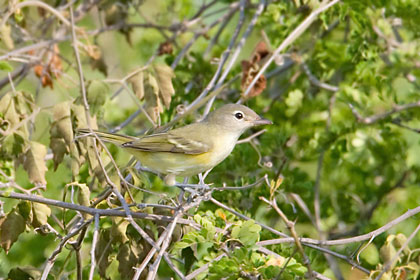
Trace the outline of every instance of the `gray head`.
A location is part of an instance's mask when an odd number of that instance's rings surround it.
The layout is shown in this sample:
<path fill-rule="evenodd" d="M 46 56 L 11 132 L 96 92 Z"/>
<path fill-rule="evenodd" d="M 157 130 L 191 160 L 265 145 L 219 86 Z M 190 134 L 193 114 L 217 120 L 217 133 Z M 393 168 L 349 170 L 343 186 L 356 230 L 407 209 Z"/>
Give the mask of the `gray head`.
<path fill-rule="evenodd" d="M 234 132 L 240 134 L 244 132 L 247 129 L 254 126 L 261 125 L 271 124 L 273 123 L 269 120 L 261 118 L 260 116 L 251 109 L 243 105 L 237 104 L 227 104 L 213 111 L 208 115 L 204 121 L 208 122 L 215 125 L 222 126 L 225 130 Z"/>

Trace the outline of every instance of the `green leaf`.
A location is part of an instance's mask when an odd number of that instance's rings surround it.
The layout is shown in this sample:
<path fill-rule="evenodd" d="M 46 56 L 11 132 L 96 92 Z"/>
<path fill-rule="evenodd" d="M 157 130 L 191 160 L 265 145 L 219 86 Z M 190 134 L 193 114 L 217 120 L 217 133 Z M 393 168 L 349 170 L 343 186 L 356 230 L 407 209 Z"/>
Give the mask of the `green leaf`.
<path fill-rule="evenodd" d="M 288 96 L 285 101 L 286 104 L 288 108 L 286 110 L 286 116 L 290 117 L 294 115 L 302 105 L 303 95 L 302 91 L 298 89 L 297 89 L 293 91 L 291 91 L 288 95 Z"/>
<path fill-rule="evenodd" d="M 360 255 L 361 258 L 371 265 L 375 265 L 379 263 L 379 253 L 377 247 L 373 244 L 369 244 L 362 252 Z"/>
<path fill-rule="evenodd" d="M 17 206 L 18 211 L 20 215 L 24 218 L 25 221 L 32 221 L 33 216 L 32 211 L 32 207 L 31 202 L 27 201 L 21 201 Z"/>
<path fill-rule="evenodd" d="M 13 280 L 25 280 L 40 279 L 42 275 L 41 271 L 35 268 L 31 267 L 17 267 L 11 269 L 8 274 L 8 279 Z"/>
<path fill-rule="evenodd" d="M 232 238 L 238 239 L 245 246 L 251 246 L 255 245 L 256 242 L 259 241 L 260 236 L 261 226 L 257 225 L 253 220 L 248 220 L 239 225 L 233 227 L 231 235 L 232 235 Z"/>
<path fill-rule="evenodd" d="M 0 61 L 0 70 L 8 72 L 12 72 L 13 70 L 13 68 L 8 62 L 4 61 Z"/>

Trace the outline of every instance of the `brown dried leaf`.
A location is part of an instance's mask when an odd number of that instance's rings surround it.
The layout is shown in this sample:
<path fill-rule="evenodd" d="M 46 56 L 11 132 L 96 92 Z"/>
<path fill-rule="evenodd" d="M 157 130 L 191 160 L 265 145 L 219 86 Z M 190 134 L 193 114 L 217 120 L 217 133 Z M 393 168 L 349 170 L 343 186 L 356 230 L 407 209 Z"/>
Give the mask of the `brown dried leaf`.
<path fill-rule="evenodd" d="M 100 232 L 99 236 L 98 241 L 95 248 L 95 257 L 97 261 L 97 265 L 100 276 L 105 279 L 108 279 L 106 275 L 106 271 L 109 266 L 110 262 L 109 259 L 109 255 L 111 252 L 112 248 L 110 238 L 109 229 L 105 229 Z"/>
<path fill-rule="evenodd" d="M 123 244 L 127 242 L 129 240 L 126 234 L 127 227 L 130 223 L 125 219 L 121 217 L 113 217 L 112 220 L 113 221 L 111 229 L 111 236 L 114 240 Z"/>
<path fill-rule="evenodd" d="M 175 92 L 172 82 L 172 78 L 175 77 L 174 73 L 172 69 L 172 68 L 167 65 L 154 65 L 153 67 L 155 71 L 160 94 L 161 95 L 159 95 L 164 104 L 166 108 L 170 108 L 171 99 Z"/>
<path fill-rule="evenodd" d="M 45 146 L 37 142 L 31 141 L 30 143 L 30 147 L 25 154 L 23 165 L 24 169 L 28 172 L 29 179 L 32 183 L 37 184 L 46 185 L 45 174 L 47 168 L 44 160 L 47 152 L 47 150 Z"/>
<path fill-rule="evenodd" d="M 251 60 L 252 64 L 257 63 L 260 65 L 264 64 L 265 61 L 264 60 L 270 55 L 270 51 L 269 51 L 265 42 L 264 41 L 260 41 L 255 48 L 253 52 L 253 54 Z"/>
<path fill-rule="evenodd" d="M 35 73 L 40 79 L 43 87 L 49 86 L 53 90 L 53 80 L 52 82 L 53 77 L 58 78 L 61 76 L 62 70 L 62 66 L 61 59 L 59 55 L 59 49 L 57 43 L 53 47 L 52 51 L 46 53 L 43 58 L 41 62 L 33 67 Z"/>
<path fill-rule="evenodd" d="M 60 53 L 59 48 L 57 44 L 56 43 L 53 47 L 53 52 L 51 53 L 50 54 L 48 65 L 49 65 L 49 72 L 50 74 L 55 76 L 55 78 L 59 78 L 61 76 L 62 70 L 62 63 L 59 54 Z"/>
<path fill-rule="evenodd" d="M 119 247 L 118 256 L 117 254 L 117 259 L 119 262 L 118 270 L 122 279 L 130 279 L 134 276 L 134 272 L 133 268 L 137 263 L 138 258 L 134 251 L 131 247 L 128 242 L 123 245 Z"/>
<path fill-rule="evenodd" d="M 1 224 L 0 229 L 0 244 L 3 249 L 8 253 L 9 249 L 10 249 L 14 242 L 16 242 L 20 234 L 24 232 L 25 228 L 25 221 L 23 217 L 13 209 L 5 218 Z"/>
<path fill-rule="evenodd" d="M 258 64 L 252 63 L 248 61 L 245 60 L 241 62 L 242 69 L 242 73 L 241 88 L 243 93 L 248 87 L 251 83 L 254 78 L 257 74 L 259 70 L 259 68 Z M 246 98 L 248 99 L 256 96 L 260 95 L 265 88 L 266 86 L 266 79 L 264 75 L 261 75 L 258 79 L 249 93 Z"/>
<path fill-rule="evenodd" d="M 91 58 L 90 63 L 92 69 L 100 71 L 105 76 L 109 75 L 108 74 L 108 68 L 106 63 L 103 57 L 102 56 L 98 59 L 95 59 Z"/>
<path fill-rule="evenodd" d="M 173 47 L 171 43 L 167 41 L 160 44 L 158 50 L 158 55 L 160 56 L 166 54 L 172 54 L 173 50 Z"/>
<path fill-rule="evenodd" d="M 242 70 L 242 75 L 241 88 L 243 92 L 246 90 L 259 71 L 260 70 L 260 66 L 264 64 L 266 60 L 269 56 L 271 52 L 269 51 L 267 46 L 264 41 L 260 41 L 255 48 L 251 56 L 251 60 L 244 60 L 241 62 Z M 251 98 L 260 95 L 266 87 L 266 79 L 264 75 L 261 75 L 249 93 L 246 98 Z"/>
<path fill-rule="evenodd" d="M 90 206 L 90 191 L 89 187 L 85 184 L 79 184 L 78 187 L 79 187 L 78 196 L 78 203 L 83 206 Z"/>
<path fill-rule="evenodd" d="M 79 155 L 79 151 L 75 143 L 72 143 L 70 146 L 71 165 L 71 167 L 72 173 L 74 177 L 78 175 L 79 174 L 80 166 L 82 165 L 83 161 L 84 160 L 82 156 Z"/>
<path fill-rule="evenodd" d="M 95 60 L 99 60 L 102 56 L 102 52 L 100 48 L 98 46 L 94 45 L 88 45 L 85 49 L 89 57 L 90 57 Z"/>
<path fill-rule="evenodd" d="M 7 128 L 6 130 L 7 132 L 8 128 L 12 128 L 12 127 L 20 122 L 19 116 L 16 110 L 16 105 L 11 93 L 6 93 L 0 100 L 0 112 L 3 116 L 2 119 L 8 122 Z"/>
<path fill-rule="evenodd" d="M 48 206 L 44 204 L 38 203 L 33 202 L 32 205 L 33 218 L 32 222 L 32 226 L 35 228 L 37 228 L 47 224 L 48 217 L 51 215 L 51 210 Z"/>
<path fill-rule="evenodd" d="M 53 153 L 54 171 L 56 170 L 58 166 L 63 160 L 65 154 L 69 153 L 69 149 L 65 142 L 62 138 L 51 138 L 50 143 L 50 147 Z"/>
<path fill-rule="evenodd" d="M 143 71 L 141 71 L 129 79 L 130 84 L 131 83 L 133 90 L 137 97 L 141 100 L 144 98 L 144 84 L 143 79 L 144 81 L 144 75 Z"/>
<path fill-rule="evenodd" d="M 163 112 L 163 107 L 159 98 L 159 87 L 156 79 L 152 74 L 148 73 L 147 74 L 144 80 L 144 84 L 145 104 L 146 110 L 150 117 L 156 122 L 159 118 L 159 114 Z"/>
<path fill-rule="evenodd" d="M 51 132 L 51 138 L 60 138 L 64 139 L 68 147 L 73 142 L 73 132 L 71 119 L 70 104 L 69 102 L 63 102 L 54 106 L 53 111 L 53 117 L 54 121 L 51 127 L 50 134 Z"/>
<path fill-rule="evenodd" d="M 79 187 L 78 196 L 78 202 L 80 205 L 89 207 L 90 205 L 90 192 L 91 194 L 89 187 L 84 184 L 79 184 L 78 187 Z M 88 219 L 90 216 L 89 214 L 85 213 L 82 214 L 84 219 Z"/>
<path fill-rule="evenodd" d="M 90 111 L 91 115 L 94 115 L 101 111 L 102 108 L 106 101 L 106 97 L 110 90 L 108 84 L 102 81 L 96 80 L 91 80 L 87 88 L 87 97 L 90 108 Z"/>

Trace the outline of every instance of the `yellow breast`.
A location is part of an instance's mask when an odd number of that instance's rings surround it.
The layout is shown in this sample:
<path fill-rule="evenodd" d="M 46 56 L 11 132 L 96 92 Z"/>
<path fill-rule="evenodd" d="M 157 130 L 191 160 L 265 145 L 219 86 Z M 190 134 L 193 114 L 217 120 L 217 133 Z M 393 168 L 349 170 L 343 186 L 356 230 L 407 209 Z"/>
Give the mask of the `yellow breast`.
<path fill-rule="evenodd" d="M 134 149 L 129 149 L 129 152 L 133 154 L 141 163 L 143 165 L 162 174 L 173 174 L 181 176 L 192 176 L 207 171 L 225 159 L 232 151 L 236 143 L 237 139 L 228 139 L 224 137 L 218 137 L 217 141 L 213 144 L 213 148 L 209 151 L 198 155 L 166 152 L 151 152 L 141 151 Z"/>

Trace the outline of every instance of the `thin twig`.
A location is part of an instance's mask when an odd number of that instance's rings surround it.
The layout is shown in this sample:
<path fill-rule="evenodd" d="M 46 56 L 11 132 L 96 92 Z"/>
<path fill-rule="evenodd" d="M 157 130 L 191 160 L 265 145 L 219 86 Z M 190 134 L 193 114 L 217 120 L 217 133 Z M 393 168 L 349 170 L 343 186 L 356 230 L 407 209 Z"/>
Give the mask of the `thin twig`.
<path fill-rule="evenodd" d="M 295 242 L 296 246 L 298 250 L 302 256 L 304 264 L 307 267 L 308 271 L 308 275 L 309 279 L 313 279 L 314 277 L 308 256 L 305 253 L 302 245 L 297 234 L 294 226 L 295 224 L 294 222 L 290 221 L 280 208 L 278 207 L 275 196 L 270 200 L 269 200 L 264 197 L 260 197 L 261 200 L 273 207 L 276 212 L 277 212 L 284 222 L 289 230 Z"/>
<path fill-rule="evenodd" d="M 69 203 L 57 200 L 50 199 L 39 196 L 28 194 L 23 194 L 12 192 L 0 191 L 0 197 L 36 202 L 48 205 L 65 209 L 69 209 L 89 214 L 93 216 L 97 215 L 101 216 L 120 217 L 127 217 L 127 212 L 113 209 L 100 209 L 88 207 L 76 204 Z M 150 214 L 141 212 L 134 212 L 130 211 L 130 213 L 134 218 L 150 220 L 168 222 L 172 222 L 174 217 L 154 214 Z M 192 226 L 196 228 L 201 227 L 193 221 L 186 219 L 178 218 L 178 223 Z"/>
<path fill-rule="evenodd" d="M 237 141 L 237 144 L 241 144 L 249 142 L 253 139 L 266 132 L 267 130 L 268 129 L 263 129 L 259 131 L 246 138 L 242 139 Z"/>
<path fill-rule="evenodd" d="M 321 4 L 319 8 L 311 13 L 302 23 L 291 32 L 288 36 L 273 53 L 269 58 L 266 63 L 262 66 L 260 70 L 249 85 L 243 95 L 243 98 L 246 98 L 253 87 L 260 77 L 274 60 L 277 56 L 297 39 L 317 18 L 320 14 L 339 2 L 341 0 L 333 0 L 329 2 L 326 0 L 324 0 Z M 244 99 L 240 99 L 237 103 L 242 103 Z"/>
<path fill-rule="evenodd" d="M 420 107 L 420 101 L 415 102 L 401 105 L 394 105 L 392 109 L 386 112 L 380 114 L 368 116 L 369 117 L 363 117 L 357 110 L 354 105 L 349 103 L 348 105 L 350 108 L 353 114 L 358 122 L 361 123 L 369 125 L 375 123 L 388 117 L 396 113 L 410 109 Z"/>
<path fill-rule="evenodd" d="M 93 235 L 91 248 L 90 252 L 91 258 L 91 263 L 89 275 L 89 280 L 92 280 L 93 278 L 96 264 L 95 251 L 98 240 L 99 230 L 99 216 L 97 213 L 94 217 L 94 227 L 95 227 Z"/>

